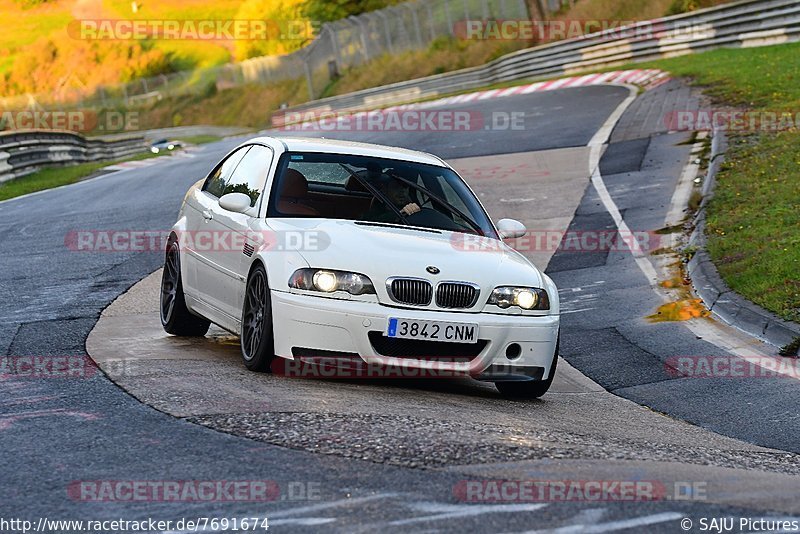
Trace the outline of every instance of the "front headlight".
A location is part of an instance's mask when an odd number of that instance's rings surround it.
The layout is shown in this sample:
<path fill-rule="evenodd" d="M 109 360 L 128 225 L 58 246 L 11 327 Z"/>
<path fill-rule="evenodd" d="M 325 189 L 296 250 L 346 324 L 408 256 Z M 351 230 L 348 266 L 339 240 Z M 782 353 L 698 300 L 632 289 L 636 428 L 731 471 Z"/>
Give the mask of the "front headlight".
<path fill-rule="evenodd" d="M 544 289 L 524 287 L 502 286 L 494 289 L 487 303 L 492 304 L 504 309 L 514 306 L 527 310 L 549 310 L 550 306 L 549 297 Z"/>
<path fill-rule="evenodd" d="M 294 272 L 289 281 L 289 287 L 299 289 L 329 293 L 337 291 L 344 291 L 354 295 L 375 294 L 375 289 L 370 279 L 365 275 L 352 272 L 323 269 L 303 268 Z"/>

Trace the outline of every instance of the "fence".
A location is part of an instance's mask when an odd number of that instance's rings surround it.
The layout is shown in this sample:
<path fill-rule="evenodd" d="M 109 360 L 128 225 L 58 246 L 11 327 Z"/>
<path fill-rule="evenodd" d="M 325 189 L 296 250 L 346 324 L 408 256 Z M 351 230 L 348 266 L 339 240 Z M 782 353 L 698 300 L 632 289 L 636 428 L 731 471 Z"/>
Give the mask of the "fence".
<path fill-rule="evenodd" d="M 451 37 L 456 35 L 458 21 L 478 19 L 527 19 L 529 16 L 525 0 L 433 0 L 429 1 L 406 3 L 324 25 L 314 42 L 300 52 L 303 56 L 303 66 L 310 100 L 318 97 L 329 83 L 344 69 L 359 65 L 385 54 L 394 54 L 409 50 L 426 48 L 431 42 L 440 37 Z M 263 58 L 249 60 L 248 68 L 263 64 Z"/>
<path fill-rule="evenodd" d="M 426 47 L 438 37 L 455 35 L 460 20 L 530 19 L 526 0 L 422 0 L 399 5 L 323 25 L 314 41 L 305 48 L 288 55 L 260 57 L 208 69 L 174 73 L 140 80 L 121 86 L 101 88 L 92 95 L 62 95 L 74 107 L 77 98 L 84 107 L 129 106 L 161 99 L 167 96 L 197 95 L 214 88 L 221 89 L 252 83 L 268 84 L 286 80 L 305 79 L 310 100 L 318 98 L 332 80 L 349 68 L 381 56 Z M 747 0 L 709 9 L 643 23 L 654 30 L 650 38 L 622 39 L 604 32 L 527 49 L 507 55 L 484 66 L 363 91 L 342 97 L 326 99 L 323 103 L 360 107 L 424 97 L 496 82 L 552 76 L 600 66 L 612 66 L 627 62 L 672 56 L 722 46 L 751 46 L 796 40 L 798 33 L 798 12 L 800 4 L 797 0 Z M 0 106 L 9 109 L 29 107 L 33 99 L 26 95 L 15 99 L 0 99 Z M 532 0 L 535 11 L 556 9 L 572 0 Z"/>
<path fill-rule="evenodd" d="M 31 173 L 45 165 L 95 161 L 119 158 L 138 153 L 143 152 L 147 146 L 143 136 L 127 136 L 109 140 L 87 139 L 77 134 L 55 131 L 17 131 L 8 133 L 0 133 L 0 183 Z"/>
<path fill-rule="evenodd" d="M 368 110 L 497 83 L 525 79 L 533 80 L 572 74 L 590 69 L 612 67 L 632 62 L 677 56 L 722 47 L 749 47 L 800 41 L 800 3 L 796 0 L 746 0 L 692 13 L 639 23 L 625 31 L 616 30 L 596 33 L 584 37 L 526 49 L 506 55 L 486 65 L 317 100 L 286 111 L 321 112 L 332 110 Z M 640 35 L 639 37 L 619 38 L 619 33 Z"/>

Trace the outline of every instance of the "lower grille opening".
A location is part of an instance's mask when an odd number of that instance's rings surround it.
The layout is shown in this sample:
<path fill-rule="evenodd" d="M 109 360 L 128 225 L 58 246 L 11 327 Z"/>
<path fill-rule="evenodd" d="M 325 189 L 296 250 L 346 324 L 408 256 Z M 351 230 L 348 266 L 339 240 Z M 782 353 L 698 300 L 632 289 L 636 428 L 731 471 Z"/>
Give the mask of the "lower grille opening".
<path fill-rule="evenodd" d="M 383 335 L 383 332 L 373 331 L 367 333 L 373 349 L 380 355 L 388 357 L 422 360 L 433 360 L 437 361 L 444 360 L 451 362 L 469 362 L 480 354 L 487 344 L 488 340 L 480 340 L 476 343 L 440 342 L 433 341 L 392 338 Z"/>
<path fill-rule="evenodd" d="M 347 359 L 356 359 L 360 360 L 360 356 L 356 353 L 343 352 L 309 348 L 299 347 L 292 347 L 292 355 L 296 358 L 324 358 Z"/>

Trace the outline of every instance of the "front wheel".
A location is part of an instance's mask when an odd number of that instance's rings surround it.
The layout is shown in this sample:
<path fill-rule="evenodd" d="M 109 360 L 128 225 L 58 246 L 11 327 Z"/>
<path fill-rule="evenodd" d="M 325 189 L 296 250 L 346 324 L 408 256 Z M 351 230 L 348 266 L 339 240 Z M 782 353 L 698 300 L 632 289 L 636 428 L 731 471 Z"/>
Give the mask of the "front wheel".
<path fill-rule="evenodd" d="M 522 399 L 534 399 L 542 397 L 551 387 L 556 372 L 560 343 L 560 335 L 559 335 L 553 357 L 550 373 L 548 379 L 540 381 L 508 382 L 496 382 L 495 385 L 503 397 Z"/>
<path fill-rule="evenodd" d="M 270 291 L 268 284 L 266 272 L 262 265 L 258 265 L 253 270 L 247 282 L 243 307 L 241 333 L 240 339 L 242 356 L 245 365 L 250 371 L 270 372 L 271 361 L 275 358 Z"/>
<path fill-rule="evenodd" d="M 192 314 L 186 306 L 181 277 L 179 244 L 174 241 L 168 244 L 162 276 L 160 303 L 160 313 L 162 326 L 167 333 L 178 336 L 193 337 L 200 337 L 206 334 L 210 326 L 210 322 Z"/>

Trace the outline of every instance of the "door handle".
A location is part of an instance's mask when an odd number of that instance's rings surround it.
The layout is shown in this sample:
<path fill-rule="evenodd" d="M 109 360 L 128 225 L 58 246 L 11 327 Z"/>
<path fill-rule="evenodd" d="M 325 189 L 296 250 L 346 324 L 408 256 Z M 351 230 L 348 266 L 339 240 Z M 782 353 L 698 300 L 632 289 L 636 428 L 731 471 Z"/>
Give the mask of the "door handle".
<path fill-rule="evenodd" d="M 202 214 L 203 218 L 207 221 L 213 219 L 213 215 L 211 211 L 207 210 L 206 210 L 202 212 Z"/>

